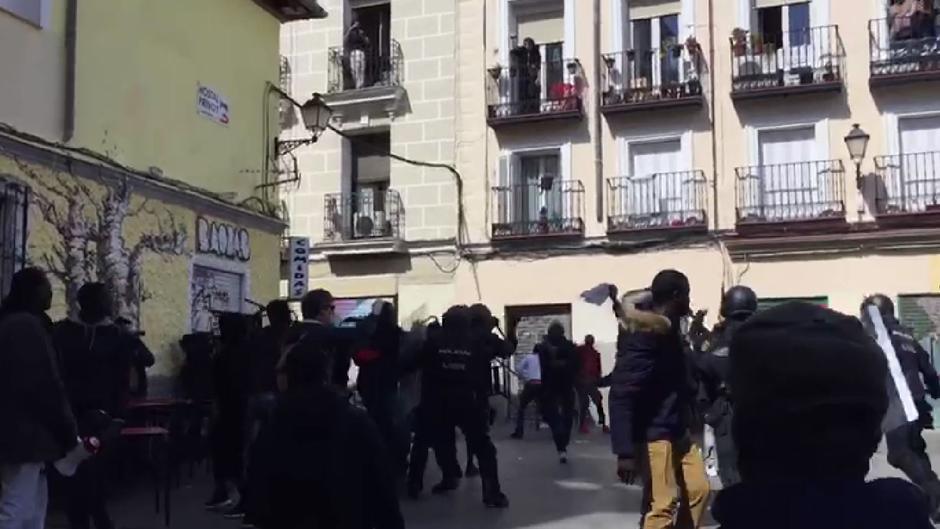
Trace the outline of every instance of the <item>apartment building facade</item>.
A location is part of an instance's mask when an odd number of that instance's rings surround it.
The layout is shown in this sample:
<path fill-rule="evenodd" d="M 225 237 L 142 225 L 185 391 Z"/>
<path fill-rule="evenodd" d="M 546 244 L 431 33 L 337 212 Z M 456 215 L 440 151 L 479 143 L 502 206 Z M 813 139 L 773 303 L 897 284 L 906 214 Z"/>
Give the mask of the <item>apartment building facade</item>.
<path fill-rule="evenodd" d="M 381 296 L 397 299 L 403 323 L 453 304 L 481 301 L 528 341 L 536 338 L 547 321 L 561 319 L 577 339 L 591 332 L 609 352 L 615 331 L 608 310 L 578 301 L 581 292 L 601 281 L 642 288 L 660 268 L 678 268 L 691 277 L 694 304 L 716 315 L 722 289 L 738 283 L 750 285 L 768 304 L 800 298 L 853 314 L 866 294 L 881 292 L 897 298 L 902 315 L 922 335 L 937 335 L 940 313 L 936 183 L 940 177 L 940 31 L 937 6 L 928 1 L 860 0 L 577 0 L 394 0 L 382 3 L 390 12 L 390 35 L 402 45 L 401 87 L 409 96 L 428 97 L 428 51 L 445 52 L 432 72 L 449 80 L 429 92 L 453 113 L 435 114 L 418 98 L 377 126 L 390 131 L 390 151 L 454 165 L 460 174 L 460 189 L 447 172 L 390 162 L 391 188 L 398 188 L 402 213 L 392 255 L 360 250 L 391 238 L 353 235 L 341 241 L 321 236 L 321 194 L 343 191 L 354 169 L 338 136 L 311 148 L 302 190 L 291 196 L 292 231 L 314 238 L 313 280 L 352 300 Z M 338 56 L 347 78 L 341 89 L 330 89 L 338 103 L 370 99 L 370 89 L 356 82 L 357 41 L 343 38 L 349 19 L 289 26 L 295 48 L 281 47 L 290 62 L 305 52 L 300 34 L 318 34 L 312 44 L 348 45 Z M 304 75 L 294 69 L 294 90 L 327 91 L 328 57 L 313 55 Z M 857 123 L 870 139 L 858 170 L 844 140 Z M 377 127 L 363 114 L 342 109 L 335 125 L 343 131 Z M 334 9 L 352 12 L 365 4 L 336 0 Z M 454 15 L 458 24 L 426 24 L 435 17 Z M 439 185 L 437 203 L 425 191 L 427 185 Z M 421 152 L 426 142 L 438 142 L 438 151 Z M 347 224 L 355 223 L 360 208 L 348 214 Z"/>
<path fill-rule="evenodd" d="M 6 293 L 12 273 L 29 264 L 47 270 L 54 285 L 53 319 L 77 314 L 77 290 L 88 281 L 104 282 L 112 292 L 115 312 L 146 333 L 145 341 L 158 358 L 151 375 L 174 375 L 184 358 L 178 342 L 187 333 L 212 331 L 215 311 L 254 312 L 246 298 L 266 300 L 277 296 L 280 271 L 277 256 L 285 225 L 278 215 L 270 182 L 277 176 L 271 147 L 277 135 L 278 95 L 269 89 L 277 83 L 280 22 L 326 15 L 312 0 L 218 0 L 151 2 L 142 1 L 0 0 L 0 259 L 0 295 Z"/>

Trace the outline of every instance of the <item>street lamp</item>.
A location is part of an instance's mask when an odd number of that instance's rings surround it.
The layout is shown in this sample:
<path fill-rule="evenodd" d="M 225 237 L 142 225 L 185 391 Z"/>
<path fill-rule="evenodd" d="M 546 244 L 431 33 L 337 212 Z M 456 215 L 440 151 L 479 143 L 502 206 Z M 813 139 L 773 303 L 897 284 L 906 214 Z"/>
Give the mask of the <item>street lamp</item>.
<path fill-rule="evenodd" d="M 853 128 L 844 139 L 852 160 L 856 166 L 856 180 L 857 188 L 861 190 L 862 182 L 861 164 L 865 157 L 870 137 L 867 133 L 862 130 L 858 124 L 853 124 Z"/>
<path fill-rule="evenodd" d="M 328 129 L 333 115 L 333 111 L 325 102 L 320 94 L 314 93 L 311 99 L 302 105 L 290 99 L 291 103 L 300 108 L 300 112 L 306 129 L 310 131 L 312 135 L 308 138 L 292 140 L 276 140 L 276 153 L 280 155 L 288 153 L 301 146 L 317 142 L 321 134 Z"/>

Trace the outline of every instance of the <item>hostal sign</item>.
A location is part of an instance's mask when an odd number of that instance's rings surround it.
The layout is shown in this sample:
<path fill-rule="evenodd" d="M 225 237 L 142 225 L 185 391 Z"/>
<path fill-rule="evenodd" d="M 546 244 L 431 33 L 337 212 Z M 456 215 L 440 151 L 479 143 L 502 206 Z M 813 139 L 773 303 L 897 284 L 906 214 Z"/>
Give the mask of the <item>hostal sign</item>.
<path fill-rule="evenodd" d="M 200 216 L 197 220 L 197 252 L 243 261 L 249 261 L 251 256 L 249 232 L 243 228 L 238 228 L 229 224 L 211 221 Z"/>

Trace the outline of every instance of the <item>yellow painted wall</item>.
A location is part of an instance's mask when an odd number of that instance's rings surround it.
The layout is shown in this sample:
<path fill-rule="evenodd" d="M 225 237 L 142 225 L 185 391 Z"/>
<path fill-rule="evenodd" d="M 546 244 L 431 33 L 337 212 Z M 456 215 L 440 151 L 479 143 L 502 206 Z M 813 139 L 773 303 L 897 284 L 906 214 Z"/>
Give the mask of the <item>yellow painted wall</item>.
<path fill-rule="evenodd" d="M 263 166 L 265 141 L 274 139 L 276 128 L 269 137 L 264 136 L 263 104 L 276 108 L 276 101 L 264 101 L 265 82 L 278 82 L 278 21 L 251 0 L 82 0 L 79 10 L 77 85 L 78 114 L 75 144 L 102 151 L 135 168 L 160 167 L 166 176 L 216 192 L 236 192 L 239 200 L 253 195 Z M 197 87 L 201 82 L 229 99 L 231 122 L 226 127 L 196 114 Z M 276 126 L 277 113 L 273 112 L 271 126 Z"/>
<path fill-rule="evenodd" d="M 145 342 L 157 356 L 157 364 L 148 372 L 152 375 L 171 375 L 177 372 L 183 358 L 177 341 L 189 331 L 190 305 L 190 272 L 194 253 L 196 218 L 200 216 L 248 228 L 251 244 L 251 260 L 247 264 L 250 286 L 249 298 L 265 302 L 278 297 L 280 231 L 265 231 L 242 225 L 220 213 L 213 215 L 205 208 L 186 205 L 182 202 L 155 198 L 132 184 L 130 211 L 136 213 L 127 217 L 122 234 L 126 247 L 131 249 L 144 235 L 157 233 L 159 221 L 167 225 L 170 221 L 187 234 L 182 255 L 144 254 L 142 282 L 149 296 L 141 305 L 141 328 L 147 332 Z M 68 186 L 80 181 L 89 192 L 90 200 L 84 216 L 94 222 L 96 212 L 90 205 L 100 200 L 106 189 L 102 184 L 0 155 L 0 174 L 13 178 L 29 186 L 33 192 L 49 199 L 62 212 L 66 202 L 48 191 L 48 186 L 60 187 L 59 178 Z M 30 208 L 29 223 L 28 258 L 32 264 L 48 269 L 47 260 L 62 243 L 62 239 L 35 204 Z M 51 315 L 54 319 L 64 318 L 67 312 L 64 284 L 53 277 L 54 297 Z"/>
<path fill-rule="evenodd" d="M 65 18 L 65 1 L 56 1 L 52 3 L 51 22 L 46 28 L 39 28 L 0 10 L 0 121 L 24 131 L 54 139 L 61 139 L 63 127 L 65 50 L 64 38 Z"/>

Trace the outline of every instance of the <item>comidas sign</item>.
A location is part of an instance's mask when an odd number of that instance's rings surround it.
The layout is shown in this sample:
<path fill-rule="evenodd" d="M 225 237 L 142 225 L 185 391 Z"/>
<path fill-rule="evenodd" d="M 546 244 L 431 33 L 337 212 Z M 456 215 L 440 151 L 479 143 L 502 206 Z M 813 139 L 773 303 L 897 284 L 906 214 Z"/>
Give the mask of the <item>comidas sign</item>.
<path fill-rule="evenodd" d="M 210 221 L 200 216 L 197 220 L 197 252 L 205 253 L 241 261 L 249 261 L 251 256 L 250 237 L 248 232 L 245 228 L 240 228 L 224 223 Z"/>
<path fill-rule="evenodd" d="M 289 260 L 290 264 L 289 291 L 289 298 L 295 300 L 301 299 L 308 292 L 309 272 L 309 258 L 310 254 L 309 239 L 305 237 L 289 237 Z"/>

